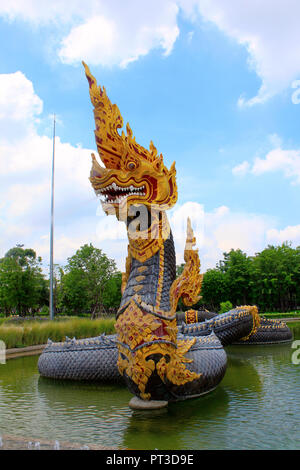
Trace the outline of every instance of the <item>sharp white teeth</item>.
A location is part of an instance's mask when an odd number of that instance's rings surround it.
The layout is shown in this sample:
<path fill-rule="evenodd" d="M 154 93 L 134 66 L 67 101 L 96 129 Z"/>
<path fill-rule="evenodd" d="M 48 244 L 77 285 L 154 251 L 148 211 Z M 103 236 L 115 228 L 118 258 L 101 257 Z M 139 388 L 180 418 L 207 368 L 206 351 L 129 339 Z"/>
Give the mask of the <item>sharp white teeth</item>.
<path fill-rule="evenodd" d="M 125 187 L 119 187 L 114 181 L 113 183 L 103 188 L 101 188 L 96 191 L 96 195 L 103 199 L 104 197 L 104 202 L 113 203 L 119 203 L 126 198 L 130 196 L 136 196 L 134 195 L 146 196 L 145 185 L 141 186 L 142 187 L 137 188 L 132 185 Z M 104 194 L 110 191 L 108 190 L 112 190 L 120 193 L 114 197 L 110 194 Z"/>

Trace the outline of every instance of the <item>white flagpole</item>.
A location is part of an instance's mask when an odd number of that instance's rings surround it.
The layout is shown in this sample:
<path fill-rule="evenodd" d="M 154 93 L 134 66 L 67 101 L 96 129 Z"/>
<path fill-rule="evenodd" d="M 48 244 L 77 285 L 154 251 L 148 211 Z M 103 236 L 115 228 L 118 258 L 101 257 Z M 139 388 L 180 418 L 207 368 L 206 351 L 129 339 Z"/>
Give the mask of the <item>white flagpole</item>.
<path fill-rule="evenodd" d="M 56 124 L 55 117 L 54 113 L 53 130 L 53 148 L 52 167 L 52 171 L 51 194 L 51 217 L 50 240 L 50 304 L 49 306 L 50 320 L 54 320 L 54 314 L 53 291 L 53 245 L 54 223 L 54 180 L 55 158 L 55 122 Z"/>

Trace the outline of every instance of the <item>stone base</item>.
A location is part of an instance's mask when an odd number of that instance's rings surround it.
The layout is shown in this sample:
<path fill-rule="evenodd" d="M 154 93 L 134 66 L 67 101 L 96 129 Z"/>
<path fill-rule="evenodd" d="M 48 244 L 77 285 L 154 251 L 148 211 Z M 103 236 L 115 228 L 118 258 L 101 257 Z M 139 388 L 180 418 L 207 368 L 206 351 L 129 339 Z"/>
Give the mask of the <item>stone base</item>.
<path fill-rule="evenodd" d="M 143 400 L 137 397 L 133 397 L 130 401 L 128 406 L 132 409 L 137 410 L 147 410 L 160 409 L 165 407 L 168 405 L 168 401 L 150 400 Z"/>

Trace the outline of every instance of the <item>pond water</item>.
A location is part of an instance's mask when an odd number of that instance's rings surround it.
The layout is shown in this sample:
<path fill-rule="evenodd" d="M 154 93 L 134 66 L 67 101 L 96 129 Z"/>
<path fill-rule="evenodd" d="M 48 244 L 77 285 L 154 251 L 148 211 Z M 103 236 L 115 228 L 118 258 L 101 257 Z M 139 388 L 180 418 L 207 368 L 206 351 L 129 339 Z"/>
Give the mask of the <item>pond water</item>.
<path fill-rule="evenodd" d="M 228 356 L 228 366 L 225 377 L 216 390 L 204 397 L 171 404 L 166 409 L 148 412 L 130 410 L 128 403 L 132 396 L 124 387 L 85 383 L 57 382 L 39 377 L 37 369 L 38 356 L 13 359 L 0 366 L 0 433 L 31 438 L 56 440 L 103 445 L 116 448 L 169 450 L 220 449 L 300 449 L 300 364 L 293 363 L 292 354 L 296 351 L 289 343 L 280 345 L 252 346 L 231 346 L 226 349 Z M 292 325 L 295 340 L 300 339 L 300 323 Z"/>

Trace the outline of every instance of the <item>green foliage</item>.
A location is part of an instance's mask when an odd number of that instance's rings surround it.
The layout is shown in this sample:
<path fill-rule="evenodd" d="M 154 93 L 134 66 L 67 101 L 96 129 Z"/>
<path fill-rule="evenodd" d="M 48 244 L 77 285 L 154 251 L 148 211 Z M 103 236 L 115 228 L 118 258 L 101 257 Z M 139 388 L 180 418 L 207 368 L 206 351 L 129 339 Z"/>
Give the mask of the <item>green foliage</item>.
<path fill-rule="evenodd" d="M 54 294 L 55 316 L 65 312 L 69 315 L 86 315 L 94 317 L 99 313 L 114 314 L 121 301 L 121 274 L 116 269 L 115 262 L 107 257 L 101 250 L 90 245 L 83 245 L 69 260 L 65 268 L 56 265 L 54 271 Z M 49 281 L 44 278 L 41 267 L 41 258 L 37 256 L 34 250 L 18 246 L 9 250 L 4 258 L 0 259 L 0 314 L 7 317 L 12 314 L 20 315 L 21 317 L 38 315 L 49 316 Z"/>
<path fill-rule="evenodd" d="M 44 305 L 41 309 L 39 313 L 39 315 L 44 316 L 49 316 L 49 307 L 46 305 Z"/>
<path fill-rule="evenodd" d="M 184 269 L 185 265 L 184 263 L 181 264 L 176 266 L 176 277 L 179 277 L 182 273 Z"/>
<path fill-rule="evenodd" d="M 74 314 L 78 314 L 82 312 L 91 312 L 93 318 L 98 313 L 105 311 L 105 308 L 119 306 L 121 298 L 121 274 L 117 272 L 115 262 L 107 257 L 100 249 L 94 247 L 91 244 L 82 246 L 72 257 L 68 258 L 68 263 L 65 268 L 65 272 L 61 271 L 61 279 L 58 291 L 58 305 L 59 309 Z"/>
<path fill-rule="evenodd" d="M 221 271 L 217 269 L 209 269 L 205 274 L 203 278 L 201 293 L 204 304 L 208 306 L 209 309 L 213 311 L 217 311 L 220 304 L 223 301 L 228 297 L 228 290 L 227 279 Z"/>
<path fill-rule="evenodd" d="M 118 309 L 120 305 L 121 299 L 121 292 L 122 276 L 122 272 L 116 272 L 109 278 L 105 287 L 103 294 L 103 304 L 106 310 L 113 309 Z"/>
<path fill-rule="evenodd" d="M 220 307 L 219 312 L 220 314 L 225 313 L 232 309 L 233 307 L 232 303 L 230 301 L 220 302 Z"/>
<path fill-rule="evenodd" d="M 285 311 L 295 309 L 300 303 L 300 247 L 294 249 L 287 243 L 277 247 L 269 246 L 255 257 L 252 262 L 251 291 L 263 311 Z"/>
<path fill-rule="evenodd" d="M 13 312 L 23 316 L 29 313 L 34 314 L 39 308 L 43 304 L 47 302 L 48 294 L 47 282 L 42 274 L 41 265 L 41 258 L 37 258 L 35 251 L 31 249 L 24 249 L 18 246 L 8 251 L 4 258 L 0 259 L 0 306 L 1 310 L 6 316 Z"/>
<path fill-rule="evenodd" d="M 224 260 L 219 262 L 219 270 L 225 277 L 225 282 L 228 287 L 228 291 L 227 292 L 229 300 L 237 305 L 246 304 L 247 302 L 248 290 L 249 288 L 251 259 L 239 249 L 237 250 L 232 250 L 228 253 L 224 253 Z"/>
<path fill-rule="evenodd" d="M 291 311 L 287 312 L 270 312 L 272 313 L 266 312 L 268 313 L 263 312 L 263 314 L 261 311 L 261 315 L 267 318 L 279 319 L 280 318 L 293 318 L 300 319 L 300 312 L 294 311 Z"/>
<path fill-rule="evenodd" d="M 269 246 L 261 252 L 252 257 L 248 256 L 240 250 L 232 250 L 228 253 L 224 253 L 224 259 L 219 262 L 215 269 L 208 270 L 204 275 L 201 293 L 203 297 L 203 302 L 212 309 L 228 300 L 235 306 L 241 305 L 254 304 L 258 306 L 260 311 L 278 311 L 282 312 L 296 309 L 300 304 L 300 247 L 293 249 L 287 242 L 279 246 Z"/>

